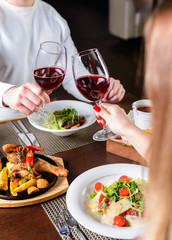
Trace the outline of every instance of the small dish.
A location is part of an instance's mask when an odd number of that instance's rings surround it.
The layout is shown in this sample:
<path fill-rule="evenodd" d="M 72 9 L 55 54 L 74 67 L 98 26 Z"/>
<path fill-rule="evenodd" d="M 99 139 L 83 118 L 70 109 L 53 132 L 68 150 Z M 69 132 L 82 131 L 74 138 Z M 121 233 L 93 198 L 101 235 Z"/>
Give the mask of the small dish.
<path fill-rule="evenodd" d="M 61 130 L 59 129 L 51 129 L 47 127 L 41 126 L 33 123 L 28 116 L 28 119 L 31 125 L 36 128 L 40 130 L 52 133 L 59 136 L 68 136 L 73 134 L 78 131 L 87 127 L 93 124 L 96 120 L 95 113 L 93 109 L 92 105 L 89 104 L 84 102 L 72 100 L 62 100 L 60 101 L 53 101 L 45 105 L 45 108 L 50 111 L 52 112 L 60 110 L 62 110 L 67 107 L 71 107 L 76 109 L 78 112 L 79 116 L 83 116 L 85 119 L 86 120 L 84 124 L 83 125 L 78 127 L 79 128 Z"/>

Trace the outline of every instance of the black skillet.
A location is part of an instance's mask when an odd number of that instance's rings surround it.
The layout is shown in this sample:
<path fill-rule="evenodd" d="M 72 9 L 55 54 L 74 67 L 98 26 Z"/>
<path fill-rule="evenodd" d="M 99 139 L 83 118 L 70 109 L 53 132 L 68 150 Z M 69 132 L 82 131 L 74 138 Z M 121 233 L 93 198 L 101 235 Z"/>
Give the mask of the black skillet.
<path fill-rule="evenodd" d="M 43 179 L 46 179 L 49 183 L 49 185 L 45 188 L 39 190 L 39 191 L 32 194 L 28 195 L 27 190 L 20 192 L 19 192 L 17 196 L 15 196 L 11 195 L 10 190 L 9 188 L 7 191 L 4 191 L 0 190 L 0 198 L 8 200 L 20 200 L 32 198 L 40 195 L 47 191 L 55 184 L 57 180 L 57 176 L 53 175 L 54 174 L 43 172 L 45 173 L 40 173 Z M 54 161 L 50 158 L 40 154 L 34 154 L 35 156 L 40 158 L 48 162 L 53 165 L 57 166 L 56 162 Z M 4 157 L 1 159 L 2 163 L 2 168 L 6 166 L 7 161 L 6 157 Z"/>

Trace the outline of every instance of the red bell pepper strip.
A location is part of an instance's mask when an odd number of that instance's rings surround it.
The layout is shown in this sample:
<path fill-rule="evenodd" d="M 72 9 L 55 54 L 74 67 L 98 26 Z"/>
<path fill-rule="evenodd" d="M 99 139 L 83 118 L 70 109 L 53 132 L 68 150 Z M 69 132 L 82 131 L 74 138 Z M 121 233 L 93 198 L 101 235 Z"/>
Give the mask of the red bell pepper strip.
<path fill-rule="evenodd" d="M 34 158 L 33 152 L 31 149 L 26 155 L 26 162 L 28 170 L 32 169 L 30 168 L 34 165 L 33 156 Z"/>
<path fill-rule="evenodd" d="M 14 149 L 13 152 L 22 151 L 30 150 L 35 151 L 43 151 L 45 150 L 41 147 L 34 145 L 29 145 L 31 146 L 27 146 L 23 147 L 21 146 L 19 147 Z"/>

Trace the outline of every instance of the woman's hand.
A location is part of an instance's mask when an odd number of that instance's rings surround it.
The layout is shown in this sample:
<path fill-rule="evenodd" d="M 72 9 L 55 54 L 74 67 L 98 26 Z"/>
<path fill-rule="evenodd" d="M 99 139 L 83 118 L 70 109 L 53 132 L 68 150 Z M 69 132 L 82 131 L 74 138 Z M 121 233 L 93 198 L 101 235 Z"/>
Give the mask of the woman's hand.
<path fill-rule="evenodd" d="M 110 78 L 110 84 L 107 92 L 102 100 L 102 102 L 116 103 L 122 100 L 125 94 L 125 90 L 119 80 L 115 80 L 114 78 Z"/>
<path fill-rule="evenodd" d="M 133 125 L 131 121 L 128 116 L 123 109 L 118 106 L 119 105 L 113 104 L 103 103 L 99 112 L 96 113 L 96 117 L 100 125 L 105 125 L 112 131 L 117 134 L 122 136 L 126 134 L 126 131 L 131 127 L 129 126 Z"/>
<path fill-rule="evenodd" d="M 106 125 L 110 130 L 126 139 L 126 140 L 130 142 L 142 157 L 146 159 L 150 153 L 150 150 L 152 138 L 151 136 L 140 129 L 132 123 L 128 116 L 123 109 L 118 106 L 119 105 L 113 104 L 103 103 L 100 107 L 102 108 L 100 108 L 96 105 L 93 107 L 96 111 L 96 116 L 98 123 L 102 126 Z"/>
<path fill-rule="evenodd" d="M 39 110 L 39 108 L 42 102 L 48 103 L 50 100 L 49 95 L 48 97 L 49 92 L 47 93 L 43 91 L 41 87 L 40 87 L 36 84 L 34 82 L 30 82 L 19 87 L 12 87 L 6 91 L 3 95 L 2 101 L 4 106 L 9 107 L 26 115 L 28 115 Z"/>

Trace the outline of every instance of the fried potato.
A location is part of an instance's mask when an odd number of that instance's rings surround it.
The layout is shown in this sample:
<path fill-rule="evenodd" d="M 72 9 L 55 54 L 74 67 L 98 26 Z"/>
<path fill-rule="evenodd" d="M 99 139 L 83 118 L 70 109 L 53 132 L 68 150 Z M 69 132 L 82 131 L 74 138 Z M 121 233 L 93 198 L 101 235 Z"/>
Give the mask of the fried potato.
<path fill-rule="evenodd" d="M 69 129 L 74 129 L 79 127 L 80 125 L 81 124 L 77 124 L 73 126 Z"/>
<path fill-rule="evenodd" d="M 17 193 L 25 190 L 29 188 L 28 187 L 32 186 L 36 184 L 36 179 L 32 179 L 30 180 L 25 183 L 24 183 L 18 187 L 13 190 L 13 193 Z"/>
<path fill-rule="evenodd" d="M 38 191 L 40 190 L 35 186 L 30 186 L 27 190 L 28 195 L 29 195 Z"/>
<path fill-rule="evenodd" d="M 46 188 L 49 184 L 49 183 L 46 179 L 40 178 L 38 179 L 37 180 L 37 188 L 42 189 L 42 188 Z"/>
<path fill-rule="evenodd" d="M 0 190 L 6 191 L 7 189 L 8 191 L 8 171 L 7 167 L 5 167 L 1 170 L 0 175 Z"/>
<path fill-rule="evenodd" d="M 10 191 L 13 196 L 17 196 L 17 193 L 12 191 L 19 186 L 19 182 L 21 180 L 19 178 L 15 178 L 13 182 L 11 179 L 10 184 Z"/>

